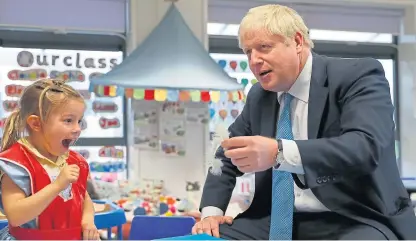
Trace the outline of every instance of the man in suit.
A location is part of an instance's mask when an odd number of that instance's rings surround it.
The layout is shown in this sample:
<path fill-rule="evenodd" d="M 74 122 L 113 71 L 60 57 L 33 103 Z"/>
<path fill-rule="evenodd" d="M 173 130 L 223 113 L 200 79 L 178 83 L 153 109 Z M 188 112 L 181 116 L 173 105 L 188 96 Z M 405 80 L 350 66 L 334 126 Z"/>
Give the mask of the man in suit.
<path fill-rule="evenodd" d="M 393 110 L 388 83 L 380 63 L 373 59 L 345 59 L 325 57 L 312 53 L 313 44 L 308 35 L 308 29 L 299 15 L 292 9 L 278 5 L 267 5 L 251 9 L 243 19 L 239 31 L 240 46 L 248 57 L 250 69 L 260 82 L 251 88 L 244 108 L 241 114 L 229 128 L 231 138 L 224 141 L 217 153 L 224 165 L 220 176 L 208 175 L 204 188 L 201 203 L 202 220 L 193 227 L 193 233 L 206 233 L 228 239 L 381 239 L 416 239 L 416 220 L 410 200 L 400 178 L 395 157 Z M 250 207 L 234 219 L 224 216 L 238 176 L 255 172 L 255 194 Z"/>

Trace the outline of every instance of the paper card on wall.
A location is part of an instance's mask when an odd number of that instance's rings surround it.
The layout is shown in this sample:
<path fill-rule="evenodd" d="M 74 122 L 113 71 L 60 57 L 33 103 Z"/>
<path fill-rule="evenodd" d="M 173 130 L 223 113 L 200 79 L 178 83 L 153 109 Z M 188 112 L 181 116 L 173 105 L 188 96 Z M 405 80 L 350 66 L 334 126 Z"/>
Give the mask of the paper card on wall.
<path fill-rule="evenodd" d="M 98 77 L 103 75 L 103 73 L 99 72 L 94 72 L 89 75 L 89 80 L 94 79 L 92 78 Z"/>
<path fill-rule="evenodd" d="M 142 125 L 153 124 L 157 124 L 157 112 L 154 110 L 149 110 L 147 111 L 134 111 L 133 115 L 134 121 L 134 125 L 138 127 Z"/>
<path fill-rule="evenodd" d="M 186 113 L 186 119 L 188 123 L 201 124 L 206 124 L 208 123 L 210 119 L 209 114 L 207 108 L 206 108 L 200 107 L 202 108 L 187 108 Z"/>
<path fill-rule="evenodd" d="M 89 100 L 91 97 L 91 92 L 88 90 L 77 90 L 85 100 Z"/>
<path fill-rule="evenodd" d="M 4 128 L 4 124 L 5 124 L 7 118 L 3 118 L 1 119 L 0 120 L 0 128 Z"/>
<path fill-rule="evenodd" d="M 132 100 L 133 122 L 133 132 L 134 144 L 136 148 L 150 150 L 159 150 L 158 125 L 158 113 L 159 103 L 153 103 L 155 102 Z"/>
<path fill-rule="evenodd" d="M 44 69 L 32 69 L 28 70 L 12 70 L 8 72 L 8 78 L 11 80 L 28 80 L 33 81 L 47 77 L 47 71 Z"/>
<path fill-rule="evenodd" d="M 7 100 L 3 101 L 3 109 L 7 112 L 11 112 L 15 110 L 17 107 L 18 109 L 19 102 L 16 100 Z"/>
<path fill-rule="evenodd" d="M 101 117 L 99 120 L 99 124 L 102 129 L 117 128 L 121 127 L 120 126 L 120 120 L 117 118 L 109 118 Z"/>
<path fill-rule="evenodd" d="M 100 101 L 94 101 L 92 104 L 92 108 L 95 113 L 113 113 L 118 111 L 118 105 L 113 102 L 106 101 L 108 102 Z"/>
<path fill-rule="evenodd" d="M 186 156 L 185 141 L 173 141 L 161 140 L 161 150 L 164 154 L 168 155 L 181 156 Z"/>
<path fill-rule="evenodd" d="M 6 85 L 5 88 L 5 92 L 7 96 L 14 97 L 21 97 L 22 94 L 24 89 L 25 89 L 25 86 L 20 85 L 16 85 L 12 84 L 14 85 Z"/>
<path fill-rule="evenodd" d="M 156 135 L 146 135 L 141 133 L 134 136 L 134 146 L 140 149 L 145 149 L 156 150 L 158 147 L 158 136 Z"/>
<path fill-rule="evenodd" d="M 116 148 L 113 146 L 105 146 L 101 148 L 98 153 L 99 153 L 99 157 L 103 157 L 120 158 L 124 158 L 124 151 L 121 149 Z"/>
<path fill-rule="evenodd" d="M 160 126 L 161 128 L 161 132 L 160 134 L 161 138 L 184 138 L 186 133 L 185 122 L 180 120 L 159 120 L 162 122 Z"/>
<path fill-rule="evenodd" d="M 52 70 L 50 73 L 50 77 L 54 79 L 62 79 L 66 81 L 67 82 L 83 82 L 85 81 L 85 77 L 84 73 L 78 70 L 72 70 L 60 71 Z"/>
<path fill-rule="evenodd" d="M 161 108 L 161 118 L 169 117 L 171 120 L 172 118 L 185 119 L 185 114 L 186 109 L 183 103 L 179 102 L 163 102 Z"/>

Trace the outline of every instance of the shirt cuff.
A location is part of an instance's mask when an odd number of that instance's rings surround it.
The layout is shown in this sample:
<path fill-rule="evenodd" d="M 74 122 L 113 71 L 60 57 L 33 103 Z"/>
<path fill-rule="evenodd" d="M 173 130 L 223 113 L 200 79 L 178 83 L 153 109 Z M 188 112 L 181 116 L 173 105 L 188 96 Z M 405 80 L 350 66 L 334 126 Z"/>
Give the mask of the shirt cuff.
<path fill-rule="evenodd" d="M 204 207 L 201 212 L 201 220 L 207 217 L 212 216 L 223 216 L 224 214 L 224 212 L 220 209 L 216 207 L 212 206 L 206 206 L 208 207 Z"/>
<path fill-rule="evenodd" d="M 278 170 L 284 171 L 297 174 L 303 175 L 304 171 L 300 154 L 298 147 L 295 141 L 291 140 L 287 140 L 283 139 L 282 142 L 283 148 L 283 156 L 284 160 L 283 161 L 278 168 Z"/>

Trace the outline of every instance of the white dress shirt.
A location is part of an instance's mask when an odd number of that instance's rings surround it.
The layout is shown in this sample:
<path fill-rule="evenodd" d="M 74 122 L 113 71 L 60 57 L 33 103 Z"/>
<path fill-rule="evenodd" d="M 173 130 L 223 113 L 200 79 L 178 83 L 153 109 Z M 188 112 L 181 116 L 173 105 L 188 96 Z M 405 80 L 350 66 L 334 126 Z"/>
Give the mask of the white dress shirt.
<path fill-rule="evenodd" d="M 310 83 L 311 79 L 313 58 L 310 52 L 308 59 L 302 71 L 288 93 L 294 97 L 291 104 L 291 114 L 293 135 L 295 140 L 308 140 L 308 107 Z M 304 183 L 304 171 L 298 147 L 295 141 L 291 140 L 282 140 L 284 162 L 280 165 L 279 170 L 290 172 L 298 175 L 299 179 Z M 295 210 L 298 212 L 314 212 L 329 211 L 315 196 L 310 189 L 301 190 L 295 183 L 294 185 L 295 203 Z M 220 216 L 224 215 L 223 211 L 217 207 L 209 206 L 202 209 L 202 218 L 210 216 Z M 284 105 L 282 97 L 282 93 L 278 93 L 278 99 L 280 106 Z"/>

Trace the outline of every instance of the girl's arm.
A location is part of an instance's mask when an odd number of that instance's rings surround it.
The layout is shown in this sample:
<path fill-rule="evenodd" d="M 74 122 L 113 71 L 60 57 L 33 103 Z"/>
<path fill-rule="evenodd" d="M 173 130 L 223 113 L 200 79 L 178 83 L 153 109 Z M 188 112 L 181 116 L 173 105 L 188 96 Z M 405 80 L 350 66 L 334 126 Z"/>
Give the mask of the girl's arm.
<path fill-rule="evenodd" d="M 25 194 L 5 173 L 1 180 L 2 201 L 4 208 L 5 214 L 7 217 L 9 224 L 14 227 L 20 226 L 34 219 L 39 216 L 56 197 L 60 193 L 62 189 L 59 185 L 54 182 L 48 185 L 44 188 L 38 192 L 28 197 L 27 198 Z"/>
<path fill-rule="evenodd" d="M 82 226 L 83 225 L 85 225 L 94 224 L 94 220 L 95 212 L 93 202 L 88 193 L 87 191 L 86 193 L 83 205 Z"/>

